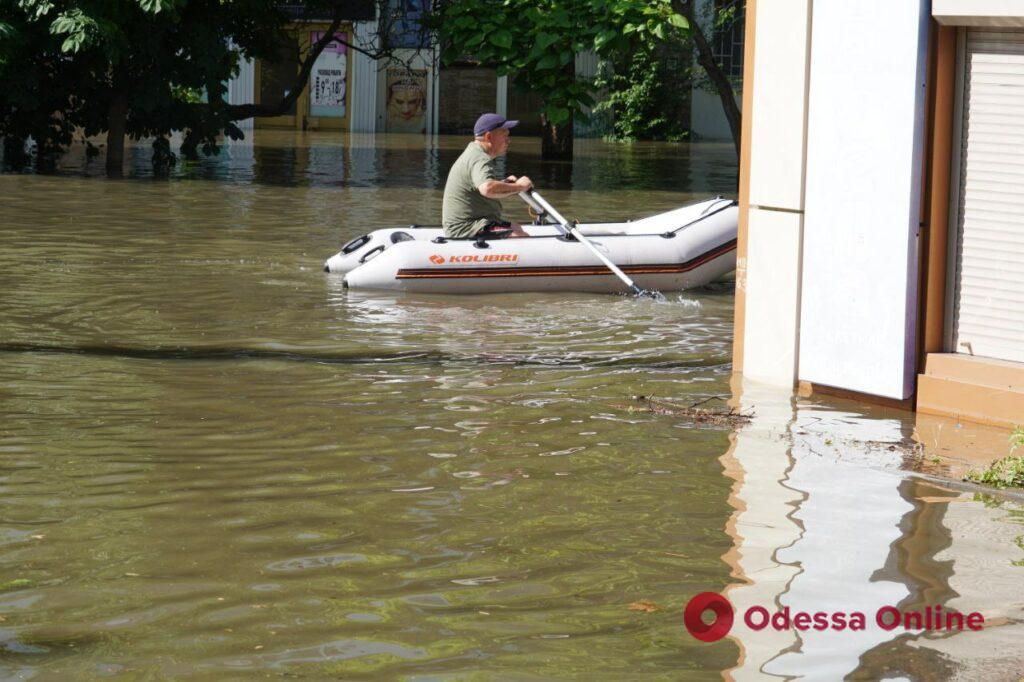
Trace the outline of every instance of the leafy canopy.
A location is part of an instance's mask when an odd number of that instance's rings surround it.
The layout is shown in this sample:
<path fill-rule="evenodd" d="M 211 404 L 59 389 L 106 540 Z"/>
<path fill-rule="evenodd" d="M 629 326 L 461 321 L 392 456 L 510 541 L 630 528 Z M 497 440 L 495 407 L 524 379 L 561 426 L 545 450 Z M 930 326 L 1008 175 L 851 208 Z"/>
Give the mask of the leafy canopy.
<path fill-rule="evenodd" d="M 670 0 L 507 0 L 484 2 L 477 0 L 450 0 L 439 5 L 437 24 L 442 36 L 442 59 L 447 64 L 466 57 L 495 66 L 499 75 L 511 74 L 518 85 L 541 95 L 543 103 L 542 113 L 552 125 L 562 125 L 594 103 L 594 83 L 576 79 L 574 68 L 575 55 L 592 49 L 601 59 L 627 54 L 639 45 L 649 45 L 668 40 L 677 32 L 688 32 L 688 21 L 673 10 Z"/>
<path fill-rule="evenodd" d="M 9 0 L 0 4 L 0 113 L 0 135 L 16 139 L 32 136 L 43 150 L 56 150 L 70 143 L 73 130 L 80 128 L 89 136 L 108 130 L 112 108 L 126 101 L 125 132 L 134 138 L 167 136 L 172 130 L 186 130 L 187 154 L 201 144 L 205 151 L 214 149 L 221 130 L 233 137 L 241 136 L 224 101 L 226 86 L 243 57 L 274 58 L 286 17 L 272 0 Z"/>

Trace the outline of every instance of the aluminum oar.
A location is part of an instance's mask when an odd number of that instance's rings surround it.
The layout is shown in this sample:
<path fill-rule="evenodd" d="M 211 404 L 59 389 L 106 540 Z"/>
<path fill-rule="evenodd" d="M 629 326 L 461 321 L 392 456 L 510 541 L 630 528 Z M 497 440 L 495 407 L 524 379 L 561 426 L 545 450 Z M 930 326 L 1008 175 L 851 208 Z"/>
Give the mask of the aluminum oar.
<path fill-rule="evenodd" d="M 635 295 L 648 297 L 656 299 L 663 298 L 658 292 L 653 292 L 642 289 L 617 266 L 603 254 L 597 248 L 590 240 L 583 235 L 576 225 L 568 221 L 562 216 L 535 190 L 531 189 L 520 193 L 520 197 L 539 214 L 546 215 L 554 221 L 564 232 L 589 248 L 605 266 L 609 268 Z"/>

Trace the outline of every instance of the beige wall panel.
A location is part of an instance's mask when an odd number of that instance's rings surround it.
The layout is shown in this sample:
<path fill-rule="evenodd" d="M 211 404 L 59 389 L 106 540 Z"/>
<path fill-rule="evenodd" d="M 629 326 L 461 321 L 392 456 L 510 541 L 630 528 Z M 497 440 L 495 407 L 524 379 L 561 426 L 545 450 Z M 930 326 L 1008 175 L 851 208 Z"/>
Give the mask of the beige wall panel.
<path fill-rule="evenodd" d="M 750 204 L 794 210 L 803 210 L 803 191 L 809 43 L 810 6 L 809 0 L 774 0 L 758 4 L 756 10 L 756 41 L 757 49 L 753 77 L 754 87 L 752 113 Z"/>
<path fill-rule="evenodd" d="M 796 375 L 800 299 L 801 239 L 803 217 L 799 214 L 751 208 L 749 214 L 747 261 L 747 294 L 745 316 L 744 375 L 748 378 L 779 386 L 793 387 Z"/>

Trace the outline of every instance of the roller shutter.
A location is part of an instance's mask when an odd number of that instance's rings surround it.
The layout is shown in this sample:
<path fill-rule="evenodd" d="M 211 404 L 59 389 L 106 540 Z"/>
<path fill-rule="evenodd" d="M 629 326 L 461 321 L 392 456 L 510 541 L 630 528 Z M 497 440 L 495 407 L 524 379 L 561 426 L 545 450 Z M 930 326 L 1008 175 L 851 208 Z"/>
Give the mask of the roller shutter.
<path fill-rule="evenodd" d="M 953 303 L 953 351 L 985 357 L 1024 362 L 1024 29 L 967 29 L 964 53 L 962 140 L 958 201 Z"/>

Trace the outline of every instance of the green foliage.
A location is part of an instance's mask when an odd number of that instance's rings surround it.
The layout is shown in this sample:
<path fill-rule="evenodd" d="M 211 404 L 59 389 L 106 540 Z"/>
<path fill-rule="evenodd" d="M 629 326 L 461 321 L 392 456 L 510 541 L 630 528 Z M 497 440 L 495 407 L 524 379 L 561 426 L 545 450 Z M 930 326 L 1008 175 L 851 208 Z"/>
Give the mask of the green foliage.
<path fill-rule="evenodd" d="M 17 590 L 32 587 L 34 584 L 33 580 L 21 578 L 23 579 L 15 579 L 1 583 L 0 584 L 0 592 L 3 592 Z"/>
<path fill-rule="evenodd" d="M 634 53 L 628 61 L 616 68 L 610 63 L 604 64 L 594 85 L 604 90 L 606 94 L 594 108 L 595 116 L 608 121 L 611 130 L 607 138 L 620 141 L 643 139 L 661 139 L 675 141 L 684 140 L 688 133 L 687 127 L 676 114 L 682 99 L 679 94 L 666 89 L 667 71 L 664 61 L 658 58 L 656 51 L 644 49 Z"/>
<path fill-rule="evenodd" d="M 994 462 L 986 469 L 982 471 L 972 471 L 967 474 L 966 479 L 977 483 L 991 485 L 998 488 L 1013 487 L 1024 487 L 1024 455 L 1013 455 L 1018 448 L 1024 446 L 1024 426 L 1016 426 L 1009 437 L 1010 455 Z"/>
<path fill-rule="evenodd" d="M 1016 426 L 1012 432 L 1009 440 L 1011 447 L 1011 454 L 1019 447 L 1024 446 L 1024 426 Z"/>
<path fill-rule="evenodd" d="M 736 21 L 739 15 L 739 2 L 734 2 L 728 5 L 719 6 L 713 9 L 712 21 L 715 28 L 718 29 L 728 28 L 732 23 Z"/>
<path fill-rule="evenodd" d="M 967 474 L 967 479 L 974 482 L 993 486 L 998 488 L 1013 487 L 1024 487 L 1024 455 L 1013 455 L 1014 451 L 1024 444 L 1024 427 L 1018 426 L 1012 432 L 1009 440 L 1011 448 L 1010 455 L 994 462 L 986 469 L 982 471 L 972 471 Z"/>
<path fill-rule="evenodd" d="M 241 136 L 224 101 L 227 81 L 233 76 L 242 57 L 275 58 L 287 17 L 272 0 L 19 0 L 0 3 L 0 116 L 0 136 L 16 141 L 31 137 L 37 142 L 40 157 L 69 145 L 76 130 L 90 136 L 107 131 L 119 103 L 128 102 L 124 120 L 125 132 L 134 139 L 165 136 L 174 130 L 186 131 L 183 153 L 192 157 L 199 148 L 212 153 L 222 132 L 235 139 Z M 200 103 L 199 92 L 207 93 L 206 103 Z"/>
<path fill-rule="evenodd" d="M 574 70 L 575 54 L 589 50 L 606 59 L 632 53 L 639 47 L 648 48 L 684 33 L 689 27 L 686 19 L 675 12 L 669 0 L 504 0 L 500 2 L 480 2 L 476 0 L 451 0 L 440 5 L 434 21 L 442 36 L 442 59 L 446 64 L 465 57 L 496 66 L 499 75 L 512 75 L 519 87 L 541 94 L 543 103 L 542 114 L 552 125 L 562 125 L 594 103 L 595 83 L 577 79 Z"/>
<path fill-rule="evenodd" d="M 710 41 L 715 41 L 715 33 L 733 31 L 738 21 L 741 25 L 743 20 L 741 10 L 745 5 L 745 0 L 733 0 L 725 6 L 710 2 L 703 10 L 699 19 L 695 19 L 704 29 L 704 39 Z M 694 86 L 712 94 L 718 93 L 715 84 L 705 69 L 694 59 L 679 67 L 680 73 Z M 686 46 L 687 51 L 696 56 L 697 46 L 690 40 Z M 726 73 L 727 78 L 732 81 L 734 88 L 740 84 L 740 80 Z M 718 67 L 723 66 L 719 60 Z"/>

